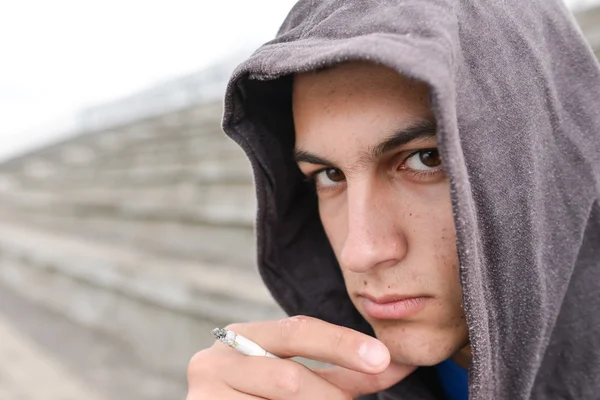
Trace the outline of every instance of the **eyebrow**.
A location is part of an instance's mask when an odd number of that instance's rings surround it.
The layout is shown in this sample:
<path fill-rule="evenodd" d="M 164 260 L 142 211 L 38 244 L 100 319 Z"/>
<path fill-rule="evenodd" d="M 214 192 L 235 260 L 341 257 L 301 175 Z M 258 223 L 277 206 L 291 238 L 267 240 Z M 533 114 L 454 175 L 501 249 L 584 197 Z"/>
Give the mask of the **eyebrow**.
<path fill-rule="evenodd" d="M 369 161 L 375 160 L 389 151 L 417 140 L 421 140 L 428 139 L 435 136 L 437 128 L 435 120 L 422 120 L 407 127 L 398 130 L 390 136 L 379 143 L 368 152 L 365 158 Z M 294 158 L 296 162 L 303 162 L 320 165 L 328 165 L 334 167 L 334 163 L 322 157 L 308 151 L 297 149 L 294 152 Z"/>

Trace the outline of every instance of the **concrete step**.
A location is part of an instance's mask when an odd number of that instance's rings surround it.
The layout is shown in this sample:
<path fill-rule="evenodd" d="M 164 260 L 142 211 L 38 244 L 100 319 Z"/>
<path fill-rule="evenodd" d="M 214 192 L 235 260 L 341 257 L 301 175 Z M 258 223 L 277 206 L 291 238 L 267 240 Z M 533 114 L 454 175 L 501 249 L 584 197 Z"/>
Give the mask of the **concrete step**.
<path fill-rule="evenodd" d="M 0 313 L 0 357 L 3 361 L 0 365 L 0 399 L 26 399 L 67 400 L 71 399 L 102 400 L 108 400 L 85 382 L 66 368 L 43 349 L 17 329 L 8 318 Z M 0 287 L 0 291 L 4 291 L 5 287 Z"/>
<path fill-rule="evenodd" d="M 153 144 L 129 149 L 124 148 L 97 158 L 87 166 L 83 165 L 79 167 L 96 169 L 109 168 L 126 168 L 134 166 L 142 166 L 158 164 L 188 163 L 209 158 L 215 158 L 220 156 L 226 159 L 246 158 L 245 154 L 235 143 L 223 141 L 208 143 L 197 145 L 195 141 L 190 141 L 186 143 L 166 145 L 157 145 Z"/>
<path fill-rule="evenodd" d="M 113 164 L 127 166 L 159 162 L 166 158 L 166 163 L 170 163 L 179 159 L 198 159 L 215 154 L 237 152 L 242 155 L 241 150 L 218 129 L 218 122 L 214 121 L 215 134 L 209 137 L 200 137 L 191 134 L 181 135 L 176 132 L 162 132 L 138 138 L 127 138 L 126 133 L 129 130 L 124 128 L 124 132 L 104 132 L 106 136 L 84 135 L 74 138 L 68 143 L 53 147 L 24 159 L 10 163 L 2 166 L 3 171 L 25 177 L 53 177 L 60 176 L 63 170 L 86 169 L 91 167 L 100 168 Z"/>
<path fill-rule="evenodd" d="M 93 168 L 94 180 L 114 180 L 116 176 L 135 181 L 146 181 L 155 178 L 161 180 L 177 179 L 179 177 L 194 177 L 201 181 L 213 179 L 217 181 L 225 180 L 229 177 L 240 180 L 252 181 L 252 173 L 250 163 L 243 154 L 230 154 L 219 157 L 212 157 L 177 159 L 171 156 L 171 160 L 157 160 L 163 162 L 152 162 L 149 158 L 141 162 L 135 160 L 136 166 L 122 167 Z"/>
<path fill-rule="evenodd" d="M 97 135 L 111 135 L 113 142 L 118 142 L 120 146 L 113 146 L 118 148 L 147 143 L 154 143 L 158 144 L 170 141 L 172 137 L 176 141 L 183 141 L 189 139 L 196 138 L 209 141 L 226 138 L 220 127 L 220 119 L 213 119 L 198 122 L 190 120 L 178 126 L 167 126 L 158 120 L 152 122 L 146 121 L 135 123 L 129 126 L 114 129 L 101 134 L 94 134 L 98 137 L 93 142 L 101 146 L 107 143 L 105 138 L 102 142 Z"/>
<path fill-rule="evenodd" d="M 215 103 L 213 104 L 204 104 L 158 116 L 131 122 L 127 124 L 89 133 L 88 136 L 93 139 L 93 143 L 101 147 L 111 147 L 111 143 L 118 142 L 122 144 L 145 140 L 163 136 L 164 132 L 185 132 L 193 135 L 212 134 L 216 132 L 220 132 L 220 124 L 222 113 L 222 104 Z"/>
<path fill-rule="evenodd" d="M 191 122 L 220 121 L 223 113 L 223 101 L 216 101 L 211 103 L 205 103 L 198 106 L 188 108 L 166 116 L 162 120 L 163 124 L 168 124 L 176 118 L 180 121 Z"/>
<path fill-rule="evenodd" d="M 73 182 L 56 187 L 52 185 L 41 185 L 25 187 L 3 195 L 5 201 L 10 198 L 14 198 L 13 203 L 20 202 L 23 197 L 25 202 L 31 202 L 33 198 L 37 202 L 52 202 L 56 198 L 61 199 L 66 198 L 70 201 L 77 200 L 88 202 L 134 202 L 143 204 L 152 203 L 174 207 L 201 205 L 207 202 L 232 203 L 237 207 L 241 204 L 250 204 L 253 208 L 255 203 L 254 188 L 251 182 L 240 175 L 236 176 L 237 171 L 231 171 L 231 175 L 227 175 L 228 171 L 216 170 L 215 176 L 209 175 L 205 172 L 207 176 L 186 180 L 172 179 L 161 184 L 149 185 L 132 185 L 123 180 L 113 182 L 98 179 L 87 182 Z M 235 198 L 226 198 L 231 195 Z"/>
<path fill-rule="evenodd" d="M 283 313 L 274 302 L 255 271 L 245 271 L 223 265 L 179 261 L 71 235 L 34 228 L 22 222 L 18 223 L 4 221 L 0 226 L 0 280 L 21 295 L 50 308 L 81 324 L 100 329 L 126 341 L 145 362 L 172 371 L 181 371 L 182 360 L 187 360 L 210 339 L 210 332 L 205 326 L 219 326 L 235 321 L 248 321 L 283 317 Z"/>
<path fill-rule="evenodd" d="M 119 148 L 129 151 L 135 150 L 143 152 L 147 150 L 162 149 L 170 150 L 171 148 L 176 149 L 191 145 L 194 147 L 207 147 L 214 143 L 225 143 L 230 141 L 219 129 L 217 123 L 209 128 L 189 128 L 189 130 L 184 132 L 178 131 L 161 131 L 152 136 L 137 141 L 124 144 Z M 206 137 L 203 133 L 210 132 L 210 136 Z"/>
<path fill-rule="evenodd" d="M 14 209 L 0 214 L 3 221 L 23 222 L 30 226 L 46 230 L 61 232 L 90 240 L 136 249 L 141 252 L 150 252 L 167 257 L 207 263 L 225 264 L 243 270 L 252 270 L 256 268 L 256 254 L 254 233 L 252 227 L 228 227 L 209 225 L 182 224 L 173 222 L 130 220 L 102 217 L 84 217 L 37 213 L 18 213 Z"/>
<path fill-rule="evenodd" d="M 117 131 L 106 133 L 107 137 L 89 138 L 85 135 L 74 139 L 78 144 L 65 145 L 65 149 L 60 149 L 41 155 L 39 157 L 60 160 L 68 148 L 80 147 L 101 155 L 107 159 L 124 155 L 128 158 L 141 154 L 153 154 L 158 155 L 166 152 L 196 150 L 211 149 L 216 146 L 224 146 L 236 148 L 237 146 L 219 130 L 217 121 L 213 126 L 214 134 L 208 137 L 198 134 L 195 129 L 189 132 L 167 131 L 155 132 L 155 134 L 139 138 L 120 137 L 127 133 Z"/>
<path fill-rule="evenodd" d="M 90 166 L 86 168 L 70 169 L 64 169 L 49 176 L 36 178 L 17 174 L 4 174 L 5 179 L 10 180 L 24 190 L 55 190 L 66 191 L 98 187 L 116 189 L 120 187 L 151 187 L 175 185 L 213 185 L 250 184 L 253 179 L 250 163 L 245 157 L 238 154 L 231 159 L 215 157 L 206 158 L 175 164 L 150 164 L 143 166 L 133 166 L 129 168 L 104 168 L 100 166 Z"/>
<path fill-rule="evenodd" d="M 180 400 L 186 397 L 186 358 L 181 359 L 181 369 L 169 375 L 146 361 L 142 362 L 129 344 L 97 329 L 91 329 L 69 320 L 62 315 L 16 293 L 0 281 L 0 361 L 0 399 L 7 400 L 166 400 Z M 138 315 L 138 323 L 147 322 L 148 329 L 156 329 L 149 325 L 152 321 Z M 210 326 L 198 327 L 198 331 L 209 330 Z M 154 347 L 155 352 L 162 353 L 162 347 Z M 80 388 L 79 393 L 71 393 L 74 388 Z M 161 354 L 167 358 L 171 354 Z"/>
<path fill-rule="evenodd" d="M 125 157 L 123 156 L 99 159 L 94 163 L 88 168 L 119 169 L 129 168 L 137 166 L 181 164 L 188 165 L 207 160 L 223 160 L 223 162 L 233 160 L 248 159 L 242 150 L 234 145 L 221 146 L 223 147 L 199 149 L 189 147 L 180 152 L 176 151 L 169 152 L 165 151 L 158 151 L 146 154 L 142 153 L 133 153 Z"/>
<path fill-rule="evenodd" d="M 111 187 L 126 186 L 156 186 L 179 182 L 194 182 L 198 184 L 210 184 L 251 183 L 253 178 L 250 163 L 243 155 L 236 154 L 231 158 L 224 158 L 214 157 L 167 163 L 152 163 L 148 162 L 144 165 L 139 165 L 127 167 L 113 167 L 105 168 L 101 165 L 85 168 L 66 170 L 58 172 L 54 175 L 43 179 L 20 179 L 24 188 L 47 188 L 56 187 L 61 189 L 94 186 L 107 186 Z"/>
<path fill-rule="evenodd" d="M 181 156 L 190 155 L 199 155 L 210 154 L 223 151 L 228 151 L 239 148 L 234 142 L 230 140 L 222 133 L 218 133 L 213 137 L 209 138 L 199 137 L 191 137 L 183 138 L 170 134 L 165 134 L 162 138 L 136 143 L 130 146 L 124 146 L 118 151 L 112 153 L 112 157 L 125 158 L 135 158 L 142 155 L 154 156 L 167 153 L 176 154 Z"/>
<path fill-rule="evenodd" d="M 222 185 L 202 186 L 197 191 L 188 193 L 184 196 L 177 197 L 178 193 L 165 193 L 166 200 L 156 196 L 146 197 L 136 194 L 127 199 L 90 197 L 82 198 L 71 196 L 67 193 L 60 193 L 45 191 L 28 191 L 4 193 L 0 200 L 0 204 L 6 208 L 24 212 L 30 212 L 51 214 L 89 216 L 111 216 L 117 218 L 153 221 L 165 221 L 180 222 L 192 224 L 203 224 L 233 226 L 253 226 L 256 206 L 253 186 L 246 184 L 238 185 Z M 113 196 L 112 191 L 105 191 L 107 196 Z"/>

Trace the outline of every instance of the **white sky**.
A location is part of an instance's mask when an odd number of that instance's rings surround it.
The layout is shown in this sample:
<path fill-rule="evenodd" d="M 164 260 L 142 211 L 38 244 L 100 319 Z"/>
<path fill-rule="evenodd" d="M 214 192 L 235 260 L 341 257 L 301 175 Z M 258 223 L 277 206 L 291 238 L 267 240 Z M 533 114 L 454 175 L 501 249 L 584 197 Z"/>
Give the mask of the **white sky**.
<path fill-rule="evenodd" d="M 0 1 L 0 160 L 53 139 L 71 125 L 74 112 L 86 106 L 110 100 L 182 74 L 193 72 L 237 51 L 253 47 L 272 38 L 295 0 L 4 0 Z M 598 0 L 565 0 L 569 3 L 593 3 Z"/>
<path fill-rule="evenodd" d="M 0 159 L 49 139 L 69 126 L 74 112 L 83 107 L 122 96 L 161 81 L 200 69 L 239 49 L 253 47 L 272 38 L 295 0 L 18 0 L 0 0 Z"/>

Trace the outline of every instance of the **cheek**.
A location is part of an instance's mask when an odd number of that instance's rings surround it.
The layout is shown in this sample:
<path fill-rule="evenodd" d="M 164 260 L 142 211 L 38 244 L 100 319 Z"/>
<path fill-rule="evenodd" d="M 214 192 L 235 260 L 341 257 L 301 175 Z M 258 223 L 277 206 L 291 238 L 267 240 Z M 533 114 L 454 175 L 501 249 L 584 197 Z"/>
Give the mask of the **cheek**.
<path fill-rule="evenodd" d="M 450 200 L 449 198 L 437 201 L 417 203 L 412 214 L 411 230 L 408 234 L 411 247 L 411 257 L 422 260 L 422 264 L 427 267 L 430 278 L 434 278 L 438 284 L 446 290 L 460 290 L 460 286 L 455 227 Z"/>
<path fill-rule="evenodd" d="M 347 205 L 343 195 L 340 199 L 329 199 L 326 201 L 319 201 L 319 214 L 324 230 L 332 248 L 337 257 L 340 253 L 347 233 L 348 226 L 347 213 Z"/>
<path fill-rule="evenodd" d="M 438 184 L 436 185 L 413 185 L 397 186 L 387 185 L 386 190 L 380 190 L 378 195 L 372 197 L 372 202 L 387 210 L 384 224 L 392 224 L 386 227 L 380 226 L 375 228 L 372 232 L 386 232 L 405 237 L 409 245 L 413 250 L 422 249 L 437 258 L 437 263 L 441 262 L 453 265 L 457 264 L 455 227 L 453 217 L 448 184 Z M 326 234 L 335 253 L 339 254 L 348 233 L 348 204 L 346 195 L 341 195 L 334 198 L 329 198 L 323 201 L 319 200 L 319 215 Z"/>
<path fill-rule="evenodd" d="M 410 225 L 412 229 L 410 233 L 418 236 L 422 242 L 430 242 L 430 246 L 439 248 L 440 253 L 445 253 L 444 249 L 455 249 L 455 226 L 453 218 L 452 207 L 449 192 L 449 186 L 446 184 L 439 184 L 413 194 L 409 215 Z"/>
<path fill-rule="evenodd" d="M 406 185 L 402 186 L 382 185 L 383 189 L 373 193 L 368 202 L 372 208 L 375 203 L 378 210 L 385 210 L 385 218 L 376 218 L 380 223 L 370 225 L 368 230 L 381 237 L 388 236 L 384 240 L 391 245 L 406 246 L 406 250 L 398 261 L 399 277 L 429 285 L 427 281 L 434 283 L 444 292 L 460 290 L 458 275 L 458 260 L 456 248 L 456 237 L 448 184 L 439 184 L 435 185 Z M 319 213 L 325 232 L 338 259 L 348 235 L 348 206 L 346 194 L 319 202 Z M 354 275 L 347 271 L 341 271 L 346 275 Z"/>

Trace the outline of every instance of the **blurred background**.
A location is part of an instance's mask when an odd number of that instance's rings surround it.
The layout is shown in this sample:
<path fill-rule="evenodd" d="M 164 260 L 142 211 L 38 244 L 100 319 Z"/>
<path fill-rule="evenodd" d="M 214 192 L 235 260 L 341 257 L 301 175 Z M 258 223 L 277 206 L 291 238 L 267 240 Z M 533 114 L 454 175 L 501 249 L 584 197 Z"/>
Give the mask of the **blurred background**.
<path fill-rule="evenodd" d="M 186 366 L 193 353 L 212 344 L 211 329 L 232 322 L 279 317 L 283 315 L 263 286 L 255 267 L 253 227 L 255 203 L 250 166 L 241 150 L 221 133 L 222 96 L 231 70 L 260 44 L 272 38 L 295 0 L 148 1 L 134 0 L 74 1 L 0 0 L 0 289 L 0 400 L 98 400 L 185 399 L 186 390 Z M 600 57 L 600 1 L 586 0 L 567 2 L 595 52 Z"/>

